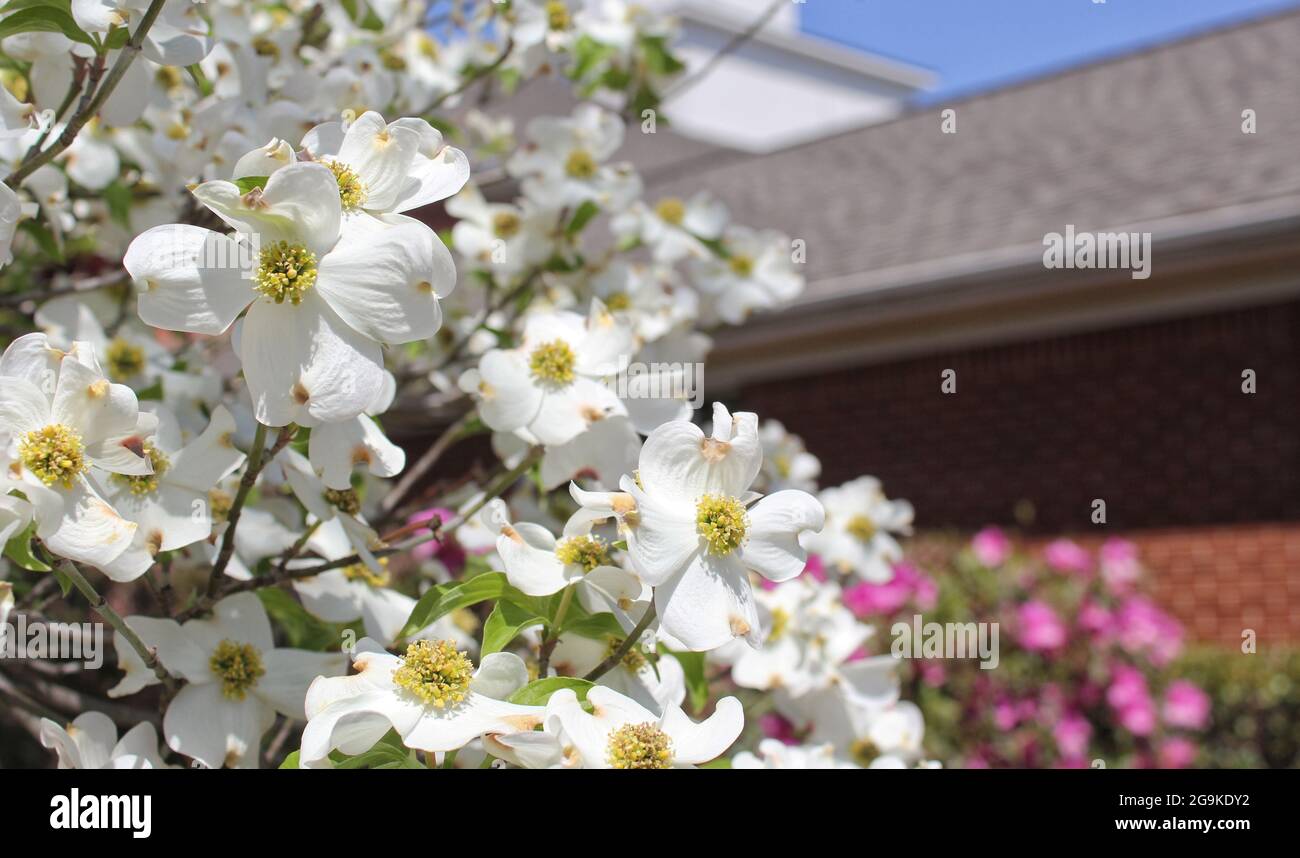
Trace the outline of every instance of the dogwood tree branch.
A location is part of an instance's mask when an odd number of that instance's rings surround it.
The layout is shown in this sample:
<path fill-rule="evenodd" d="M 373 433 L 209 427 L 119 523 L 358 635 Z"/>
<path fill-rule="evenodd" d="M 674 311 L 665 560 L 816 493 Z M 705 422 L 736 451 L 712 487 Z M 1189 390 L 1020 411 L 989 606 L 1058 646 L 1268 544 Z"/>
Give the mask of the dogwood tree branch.
<path fill-rule="evenodd" d="M 652 598 L 644 614 L 619 647 L 603 661 L 585 675 L 584 679 L 593 682 L 618 665 L 631 649 L 636 645 L 655 617 L 656 613 L 656 606 Z"/>
<path fill-rule="evenodd" d="M 140 657 L 143 662 L 165 686 L 169 693 L 175 690 L 176 684 L 174 679 L 163 666 L 157 655 L 156 649 L 146 645 L 136 632 L 129 627 L 122 616 L 108 603 L 73 562 L 64 560 L 59 566 L 60 571 L 70 579 L 75 587 L 90 603 L 93 610 L 100 614 Z"/>
<path fill-rule="evenodd" d="M 4 183 L 14 188 L 39 167 L 48 163 L 72 145 L 80 131 L 101 109 L 141 51 L 145 38 L 163 9 L 166 0 L 152 0 L 136 29 L 121 50 L 112 68 L 100 84 L 96 85 L 96 69 L 92 67 L 89 80 L 76 111 L 54 143 L 24 162 L 6 178 Z M 103 66 L 103 55 L 96 61 L 101 73 Z"/>
<path fill-rule="evenodd" d="M 227 518 L 228 525 L 224 534 L 220 550 L 209 580 L 208 593 L 214 594 L 234 552 L 236 530 L 246 501 L 265 463 L 273 459 L 296 434 L 297 426 L 282 427 L 269 455 L 265 449 L 267 427 L 259 422 L 244 472 Z"/>

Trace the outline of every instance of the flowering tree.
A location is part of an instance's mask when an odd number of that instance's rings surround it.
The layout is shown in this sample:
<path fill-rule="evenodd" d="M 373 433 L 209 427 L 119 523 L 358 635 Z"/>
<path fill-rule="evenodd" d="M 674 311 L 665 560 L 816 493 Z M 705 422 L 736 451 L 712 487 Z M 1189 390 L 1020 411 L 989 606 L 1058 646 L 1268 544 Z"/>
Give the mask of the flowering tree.
<path fill-rule="evenodd" d="M 75 616 L 74 591 L 113 628 L 116 684 L 42 676 L 36 664 L 0 674 L 61 766 L 479 766 L 663 768 L 717 761 L 744 731 L 744 706 L 715 692 L 728 681 L 750 704 L 799 724 L 810 746 L 764 745 L 737 765 L 909 766 L 921 760 L 919 713 L 900 699 L 892 660 L 861 658 L 869 630 L 841 604 L 842 578 L 888 579 L 911 508 L 887 503 L 870 480 L 814 497 L 817 462 L 778 426 L 715 403 L 708 433 L 695 425 L 684 377 L 705 359 L 709 329 L 779 306 L 803 288 L 788 237 L 739 226 L 709 194 L 645 202 L 635 167 L 616 160 L 627 126 L 653 132 L 661 99 L 687 79 L 673 51 L 674 21 L 620 0 L 245 2 L 238 0 L 11 0 L 1 8 L 0 166 L 0 299 L 9 344 L 0 360 L 0 437 L 5 455 L 0 530 L 8 563 L 0 610 L 47 620 Z M 536 118 L 518 131 L 494 100 L 547 74 L 568 80 L 581 102 L 571 115 Z M 416 462 L 385 436 L 385 418 L 401 415 L 444 427 Z M 475 469 L 447 454 L 462 439 L 490 433 L 496 467 Z M 836 581 L 803 574 L 810 543 L 836 566 Z"/>

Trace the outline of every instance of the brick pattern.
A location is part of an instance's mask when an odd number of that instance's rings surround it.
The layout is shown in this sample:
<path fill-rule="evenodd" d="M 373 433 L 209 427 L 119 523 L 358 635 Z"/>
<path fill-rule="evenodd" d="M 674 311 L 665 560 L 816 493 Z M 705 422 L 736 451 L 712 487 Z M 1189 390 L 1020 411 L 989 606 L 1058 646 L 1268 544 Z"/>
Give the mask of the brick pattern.
<path fill-rule="evenodd" d="M 1261 593 L 1275 594 L 1284 575 L 1295 588 L 1297 536 L 1280 522 L 1300 522 L 1300 301 L 1275 305 L 926 357 L 805 377 L 760 382 L 742 389 L 738 404 L 799 433 L 824 465 L 822 485 L 833 485 L 865 473 L 880 477 L 888 493 L 915 503 L 918 528 L 972 530 L 988 524 L 1019 526 L 1029 534 L 1088 533 L 1093 498 L 1107 501 L 1107 532 L 1161 530 L 1150 551 L 1164 603 L 1190 623 L 1195 635 L 1218 640 L 1238 635 Z M 957 393 L 941 394 L 940 376 L 945 367 L 957 370 Z M 1268 608 L 1300 616 L 1300 599 L 1293 593 Z M 1251 396 L 1241 392 L 1243 368 L 1255 369 L 1259 390 Z M 1287 632 L 1300 639 L 1293 617 Z M 1221 525 L 1252 525 L 1239 531 Z"/>

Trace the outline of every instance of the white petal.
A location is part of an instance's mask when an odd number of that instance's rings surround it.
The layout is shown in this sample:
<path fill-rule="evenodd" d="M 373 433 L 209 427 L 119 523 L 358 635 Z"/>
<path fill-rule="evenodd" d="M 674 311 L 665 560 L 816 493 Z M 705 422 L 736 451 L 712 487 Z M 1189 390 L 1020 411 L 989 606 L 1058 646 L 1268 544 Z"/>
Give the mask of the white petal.
<path fill-rule="evenodd" d="M 484 657 L 471 682 L 470 691 L 503 701 L 527 683 L 529 674 L 524 662 L 515 654 L 507 652 L 495 652 Z"/>
<path fill-rule="evenodd" d="M 478 371 L 480 379 L 477 392 L 480 403 L 480 414 L 488 426 L 499 431 L 512 431 L 528 424 L 536 415 L 541 407 L 543 392 L 531 382 L 527 361 L 518 351 L 492 350 L 485 354 L 480 361 Z"/>
<path fill-rule="evenodd" d="M 749 521 L 747 537 L 740 549 L 741 558 L 746 567 L 775 582 L 788 580 L 801 574 L 806 565 L 807 553 L 799 544 L 799 533 L 820 530 L 824 523 L 824 511 L 820 502 L 807 493 L 796 490 L 782 490 L 764 498 L 748 511 Z"/>
<path fill-rule="evenodd" d="M 247 273 L 254 261 L 247 246 L 231 238 L 196 226 L 172 224 L 152 228 L 131 241 L 122 264 L 141 288 L 138 300 L 139 315 L 145 323 L 164 329 L 214 335 L 222 334 L 255 296 Z"/>
<path fill-rule="evenodd" d="M 392 226 L 369 217 L 350 218 L 335 248 L 321 260 L 316 288 L 345 322 L 366 336 L 383 343 L 398 344 L 431 337 L 441 325 L 441 313 L 434 282 L 454 281 L 456 272 L 449 253 L 429 227 L 409 219 Z"/>
<path fill-rule="evenodd" d="M 232 767 L 257 767 L 261 736 L 274 720 L 274 712 L 251 695 L 241 701 L 229 700 L 223 694 L 219 682 L 186 685 L 170 704 L 164 718 L 164 733 L 169 747 L 213 769 L 228 764 Z"/>
<path fill-rule="evenodd" d="M 266 672 L 251 691 L 281 714 L 299 720 L 305 720 L 304 701 L 308 688 L 318 676 L 342 676 L 347 670 L 347 657 L 343 653 L 315 652 L 293 649 L 274 649 L 262 654 Z"/>
<path fill-rule="evenodd" d="M 718 701 L 713 714 L 703 722 L 695 723 L 676 706 L 668 707 L 661 727 L 670 736 L 673 750 L 673 763 L 678 764 L 700 764 L 721 756 L 738 738 L 744 726 L 743 708 L 735 697 L 727 697 Z"/>
<path fill-rule="evenodd" d="M 382 353 L 379 344 L 362 336 L 345 324 L 322 299 L 309 292 L 298 307 L 258 300 L 245 317 L 240 346 L 241 356 L 257 420 L 273 427 L 291 423 L 336 422 L 354 417 L 363 412 L 377 388 L 383 383 Z"/>
<path fill-rule="evenodd" d="M 231 226 L 242 233 L 260 236 L 263 246 L 268 242 L 284 241 L 305 246 L 320 258 L 327 254 L 338 239 L 342 215 L 337 182 L 329 168 L 317 163 L 299 162 L 285 167 L 272 174 L 261 191 L 243 195 L 233 183 L 219 180 L 206 182 L 193 190 L 194 196 Z"/>
<path fill-rule="evenodd" d="M 663 629 L 694 651 L 705 651 L 717 648 L 737 637 L 745 637 L 753 647 L 761 642 L 759 619 L 747 573 L 734 556 L 720 557 L 703 552 L 694 560 L 683 574 L 656 587 L 655 601 Z"/>

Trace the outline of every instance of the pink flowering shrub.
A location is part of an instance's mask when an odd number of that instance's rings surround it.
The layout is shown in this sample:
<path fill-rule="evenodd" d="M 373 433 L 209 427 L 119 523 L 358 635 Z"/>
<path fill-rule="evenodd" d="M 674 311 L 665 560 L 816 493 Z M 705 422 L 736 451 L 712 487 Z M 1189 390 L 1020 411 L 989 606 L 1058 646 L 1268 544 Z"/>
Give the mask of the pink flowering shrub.
<path fill-rule="evenodd" d="M 1053 541 L 1034 557 L 1018 553 L 1005 533 L 991 527 L 977 534 L 970 544 L 940 559 L 929 574 L 913 562 L 897 564 L 895 579 L 883 584 L 858 584 L 845 589 L 844 601 L 859 617 L 878 626 L 873 651 L 883 653 L 892 645 L 891 626 L 920 614 L 924 623 L 998 623 L 998 664 L 982 670 L 979 659 L 911 659 L 914 698 L 925 712 L 928 752 L 953 767 L 1089 767 L 1102 760 L 1107 767 L 1184 767 L 1198 764 L 1201 738 L 1211 723 L 1211 700 L 1198 685 L 1177 675 L 1173 663 L 1183 649 L 1182 627 L 1142 592 L 1142 570 L 1133 544 L 1112 539 L 1094 553 L 1069 540 Z"/>

